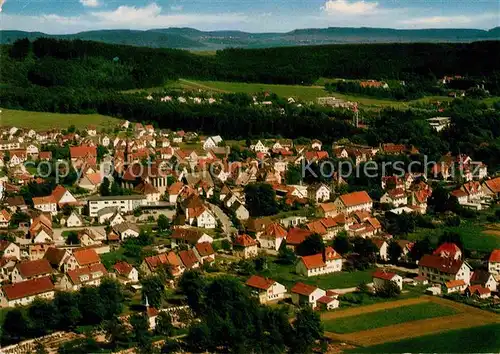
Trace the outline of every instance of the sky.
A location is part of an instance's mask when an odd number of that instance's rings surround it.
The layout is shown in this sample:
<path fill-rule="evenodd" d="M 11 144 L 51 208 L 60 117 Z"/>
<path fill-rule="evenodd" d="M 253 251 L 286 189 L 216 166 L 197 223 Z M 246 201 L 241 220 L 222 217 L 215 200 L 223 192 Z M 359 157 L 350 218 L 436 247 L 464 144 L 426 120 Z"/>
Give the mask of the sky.
<path fill-rule="evenodd" d="M 369 27 L 410 29 L 423 28 L 470 28 L 489 29 L 500 25 L 500 0 L 188 0 L 0 0 L 0 29 L 38 31 L 54 34 L 73 33 L 86 30 L 109 29 L 142 29 L 177 27 L 191 27 L 203 30 L 239 30 L 253 32 L 285 32 L 300 28 L 353 27 Z"/>

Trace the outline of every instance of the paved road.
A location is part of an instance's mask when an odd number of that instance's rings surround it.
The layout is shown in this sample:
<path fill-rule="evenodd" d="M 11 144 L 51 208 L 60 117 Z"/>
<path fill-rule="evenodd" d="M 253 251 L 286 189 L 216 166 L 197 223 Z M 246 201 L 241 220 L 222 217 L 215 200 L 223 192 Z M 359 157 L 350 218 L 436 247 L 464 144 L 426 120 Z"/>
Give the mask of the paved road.
<path fill-rule="evenodd" d="M 233 226 L 231 221 L 230 219 L 223 211 L 219 206 L 212 204 L 209 203 L 211 209 L 215 214 L 216 218 L 221 221 L 222 227 L 223 232 L 228 239 L 229 239 L 230 235 L 236 233 L 237 233 L 237 229 Z"/>

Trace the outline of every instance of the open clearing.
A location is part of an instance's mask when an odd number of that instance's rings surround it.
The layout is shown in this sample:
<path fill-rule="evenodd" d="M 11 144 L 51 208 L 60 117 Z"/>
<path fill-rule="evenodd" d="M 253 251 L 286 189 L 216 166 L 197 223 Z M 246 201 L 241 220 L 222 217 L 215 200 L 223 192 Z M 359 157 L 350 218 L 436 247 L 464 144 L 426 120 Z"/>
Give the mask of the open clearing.
<path fill-rule="evenodd" d="M 119 122 L 117 118 L 96 114 L 66 114 L 43 112 L 38 112 L 17 110 L 5 109 L 1 108 L 0 119 L 0 126 L 15 126 L 19 128 L 29 128 L 37 130 L 47 130 L 55 128 L 67 128 L 73 124 L 77 128 L 84 128 L 90 125 L 94 125 L 99 129 L 115 127 Z"/>
<path fill-rule="evenodd" d="M 359 353 L 453 353 L 498 353 L 500 350 L 500 324 L 494 324 L 483 326 L 449 331 L 437 334 L 423 336 L 416 338 L 409 339 L 362 348 L 357 348 L 350 350 L 346 352 Z"/>
<path fill-rule="evenodd" d="M 324 325 L 325 331 L 339 333 L 350 333 L 402 323 L 424 319 L 453 315 L 459 312 L 453 308 L 430 302 L 424 302 L 419 304 L 403 306 L 385 310 L 368 313 L 356 316 L 346 317 L 340 319 L 324 321 Z"/>
<path fill-rule="evenodd" d="M 355 316 L 380 310 L 404 306 L 410 304 L 430 302 L 440 305 L 453 308 L 458 314 L 441 317 L 418 320 L 377 328 L 359 331 L 352 333 L 340 334 L 329 332 L 324 333 L 328 337 L 340 341 L 345 342 L 364 347 L 403 340 L 405 339 L 440 333 L 449 330 L 461 329 L 500 323 L 500 316 L 491 312 L 484 311 L 467 305 L 436 297 L 426 296 L 422 296 L 417 299 L 410 299 L 355 308 L 337 312 L 327 313 L 322 316 L 323 321 L 338 318 Z"/>

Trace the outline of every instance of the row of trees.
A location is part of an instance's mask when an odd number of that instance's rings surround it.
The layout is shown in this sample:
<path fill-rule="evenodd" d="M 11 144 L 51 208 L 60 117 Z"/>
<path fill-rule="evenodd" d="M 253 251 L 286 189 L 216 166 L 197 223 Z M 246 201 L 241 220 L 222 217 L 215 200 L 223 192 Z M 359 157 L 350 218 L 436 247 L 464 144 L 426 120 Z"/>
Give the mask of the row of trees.
<path fill-rule="evenodd" d="M 78 292 L 56 292 L 54 300 L 36 299 L 28 308 L 12 308 L 5 315 L 2 327 L 2 332 L 0 340 L 2 345 L 7 345 L 31 338 L 42 336 L 57 330 L 74 330 L 77 326 L 98 325 L 119 315 L 123 310 L 125 295 L 121 286 L 118 282 L 106 278 L 98 287 L 84 287 Z"/>
<path fill-rule="evenodd" d="M 40 38 L 31 43 L 25 39 L 14 42 L 7 56 L 8 61 L 23 63 L 23 67 L 16 69 L 12 63 L 7 63 L 8 70 L 16 70 L 18 74 L 12 72 L 2 73 L 5 78 L 2 82 L 26 84 L 30 82 L 47 86 L 63 85 L 73 87 L 87 86 L 118 89 L 160 86 L 167 80 L 182 77 L 235 81 L 291 84 L 311 84 L 321 77 L 366 78 L 378 78 L 417 81 L 425 77 L 434 80 L 450 73 L 483 77 L 489 82 L 492 78 L 498 82 L 498 76 L 491 75 L 499 71 L 498 58 L 489 54 L 500 51 L 500 44 L 493 42 L 423 44 L 419 43 L 386 44 L 331 45 L 308 47 L 290 47 L 259 49 L 227 49 L 220 51 L 214 56 L 200 56 L 181 50 L 132 47 L 79 40 L 61 40 L 49 38 Z M 37 60 L 29 60 L 33 55 Z"/>
<path fill-rule="evenodd" d="M 293 322 L 289 322 L 289 314 L 286 308 L 260 306 L 258 302 L 237 279 L 228 277 L 219 277 L 210 281 L 198 272 L 186 272 L 181 279 L 179 285 L 182 292 L 187 296 L 187 300 L 191 308 L 202 321 L 191 326 L 188 335 L 185 340 L 188 350 L 195 352 L 228 352 L 281 353 L 287 351 L 295 353 L 307 353 L 311 351 L 317 340 L 321 339 L 323 331 L 319 315 L 315 313 L 309 308 L 300 309 Z"/>

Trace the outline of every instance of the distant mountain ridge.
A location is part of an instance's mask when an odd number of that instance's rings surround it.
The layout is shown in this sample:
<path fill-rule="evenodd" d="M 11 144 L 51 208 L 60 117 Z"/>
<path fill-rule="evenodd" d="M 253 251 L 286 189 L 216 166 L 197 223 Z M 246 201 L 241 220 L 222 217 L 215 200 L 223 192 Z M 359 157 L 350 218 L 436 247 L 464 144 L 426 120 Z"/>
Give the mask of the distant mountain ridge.
<path fill-rule="evenodd" d="M 32 40 L 41 37 L 48 37 L 66 39 L 77 39 L 98 41 L 115 44 L 121 44 L 159 48 L 174 48 L 194 50 L 215 50 L 229 47 L 248 48 L 259 48 L 304 45 L 339 44 L 360 43 L 447 42 L 468 42 L 486 40 L 500 40 L 500 26 L 489 30 L 471 29 L 406 29 L 372 28 L 364 27 L 358 28 L 340 27 L 298 29 L 284 33 L 254 33 L 232 30 L 210 31 L 202 31 L 187 27 L 173 27 L 164 29 L 136 30 L 96 30 L 64 35 L 55 35 L 38 32 L 30 32 L 10 30 L 0 30 L 0 44 L 7 44 L 26 37 Z"/>

